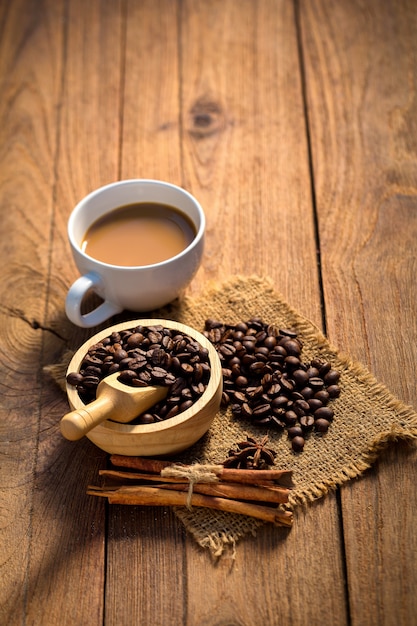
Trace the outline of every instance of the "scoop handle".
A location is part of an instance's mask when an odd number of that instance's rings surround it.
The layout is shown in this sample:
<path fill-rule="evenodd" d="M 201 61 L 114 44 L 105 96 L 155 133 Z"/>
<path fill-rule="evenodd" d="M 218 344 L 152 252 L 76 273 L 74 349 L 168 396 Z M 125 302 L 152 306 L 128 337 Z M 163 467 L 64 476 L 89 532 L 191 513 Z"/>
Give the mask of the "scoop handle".
<path fill-rule="evenodd" d="M 102 396 L 93 401 L 85 407 L 68 413 L 61 419 L 60 426 L 61 432 L 64 437 L 72 442 L 80 439 L 93 428 L 107 419 L 114 405 L 112 399 L 107 396 Z"/>

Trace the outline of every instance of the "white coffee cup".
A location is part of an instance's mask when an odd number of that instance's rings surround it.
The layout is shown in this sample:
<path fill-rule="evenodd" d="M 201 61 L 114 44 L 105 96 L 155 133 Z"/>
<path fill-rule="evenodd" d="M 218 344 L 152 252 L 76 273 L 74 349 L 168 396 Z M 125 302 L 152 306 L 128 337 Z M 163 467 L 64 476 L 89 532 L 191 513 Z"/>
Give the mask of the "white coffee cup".
<path fill-rule="evenodd" d="M 139 312 L 151 311 L 165 305 L 178 297 L 194 276 L 200 265 L 203 253 L 205 229 L 205 216 L 202 208 L 196 199 L 187 191 L 172 184 L 156 180 L 134 179 L 119 181 L 97 189 L 80 201 L 71 213 L 68 223 L 68 236 L 74 259 L 81 276 L 73 284 L 68 291 L 65 306 L 67 316 L 75 324 L 82 327 L 91 327 L 100 324 L 112 316 L 124 310 Z M 195 226 L 196 234 L 191 243 L 181 252 L 175 256 L 159 263 L 134 267 L 113 265 L 99 261 L 85 253 L 81 246 L 87 230 L 97 219 L 119 207 L 140 202 L 151 202 L 173 206 L 187 216 Z M 83 301 L 90 291 L 97 293 L 104 301 L 92 311 L 82 314 L 81 309 Z"/>

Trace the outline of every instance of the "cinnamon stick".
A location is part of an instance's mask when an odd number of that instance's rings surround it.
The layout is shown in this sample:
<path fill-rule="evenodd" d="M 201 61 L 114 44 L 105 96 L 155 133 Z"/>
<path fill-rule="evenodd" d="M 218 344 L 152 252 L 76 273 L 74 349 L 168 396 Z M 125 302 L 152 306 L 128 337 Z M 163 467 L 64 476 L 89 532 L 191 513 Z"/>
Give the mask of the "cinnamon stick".
<path fill-rule="evenodd" d="M 266 487 L 262 486 L 242 485 L 238 483 L 221 483 L 194 483 L 192 487 L 193 494 L 197 493 L 214 497 L 218 497 L 242 501 L 249 501 L 278 504 L 288 503 L 289 490 L 284 488 Z M 182 491 L 187 493 L 189 489 L 189 485 L 168 483 L 159 485 L 159 488 L 170 490 Z"/>
<path fill-rule="evenodd" d="M 122 487 L 115 491 L 105 491 L 90 489 L 86 492 L 90 495 L 95 495 L 107 497 L 110 504 L 116 504 L 150 506 L 186 506 L 188 502 L 188 494 L 180 491 L 163 489 L 155 487 Z M 288 511 L 282 511 L 276 508 L 218 497 L 214 497 L 197 493 L 193 494 L 191 500 L 191 506 L 207 508 L 249 516 L 281 526 L 292 526 L 293 514 Z"/>
<path fill-rule="evenodd" d="M 99 470 L 99 475 L 104 478 L 108 478 L 117 481 L 132 480 L 146 482 L 155 482 L 184 483 L 189 484 L 189 480 L 185 477 L 183 478 L 167 476 L 162 476 L 158 473 L 153 474 L 149 473 L 141 473 L 112 470 Z"/>
<path fill-rule="evenodd" d="M 292 470 L 252 470 L 224 468 L 220 464 L 216 466 L 210 466 L 210 469 L 220 478 L 230 482 L 237 482 L 247 484 L 266 484 L 271 481 L 277 484 L 290 488 L 292 485 Z M 163 469 L 180 464 L 170 461 L 166 461 L 141 457 L 130 457 L 118 455 L 112 455 L 110 458 L 112 464 L 118 467 L 125 467 L 131 469 L 137 469 L 145 472 L 156 473 L 160 473 Z"/>
<path fill-rule="evenodd" d="M 293 486 L 292 479 L 292 470 L 249 470 L 241 469 L 223 468 L 216 474 L 223 480 L 230 482 L 237 482 L 245 484 L 266 484 L 271 481 L 274 483 L 287 487 Z"/>
<path fill-rule="evenodd" d="M 117 467 L 125 467 L 131 469 L 135 469 L 147 472 L 159 474 L 165 467 L 168 467 L 174 464 L 172 461 L 166 461 L 141 457 L 133 457 L 118 455 L 111 455 L 110 460 L 113 465 Z"/>

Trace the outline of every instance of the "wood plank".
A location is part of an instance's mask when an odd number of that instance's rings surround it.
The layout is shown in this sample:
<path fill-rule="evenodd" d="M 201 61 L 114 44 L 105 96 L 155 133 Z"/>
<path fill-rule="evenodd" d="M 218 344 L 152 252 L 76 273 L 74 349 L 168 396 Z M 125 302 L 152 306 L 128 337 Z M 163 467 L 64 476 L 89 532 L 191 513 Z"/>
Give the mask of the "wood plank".
<path fill-rule="evenodd" d="M 178 49 L 178 2 L 170 0 L 145 0 L 139 3 L 134 0 L 127 0 L 127 21 L 123 91 L 123 135 L 121 161 L 121 177 L 126 179 L 131 178 L 154 178 L 181 185 L 181 159 L 179 137 L 181 121 L 180 117 Z"/>
<path fill-rule="evenodd" d="M 200 290 L 209 279 L 217 281 L 234 273 L 268 275 L 292 304 L 320 325 L 320 305 L 309 169 L 293 4 L 262 1 L 256 3 L 238 1 L 184 2 L 182 9 L 181 30 L 183 145 L 184 181 L 205 207 L 208 219 L 207 254 L 197 283 Z M 336 497 L 332 496 L 297 517 L 289 536 L 269 526 L 261 529 L 256 538 L 248 538 L 237 546 L 235 562 L 226 557 L 216 566 L 191 541 L 187 542 L 186 562 L 188 586 L 187 623 L 296 624 L 322 624 L 324 615 L 332 616 L 333 623 L 346 624 L 345 589 Z M 332 593 L 317 593 L 317 581 Z"/>
<path fill-rule="evenodd" d="M 59 97 L 62 62 L 62 29 L 57 26 L 62 20 L 62 10 L 52 2 L 45 2 L 41 19 L 37 2 L 18 1 L 13 3 L 1 3 L 0 10 L 0 193 L 0 204 L 2 236 L 0 242 L 1 278 L 0 285 L 0 371 L 1 415 L 0 472 L 1 506 L 0 622 L 4 624 L 22 624 L 25 620 L 25 607 L 28 592 L 33 532 L 33 493 L 40 422 L 41 388 L 39 374 L 43 348 L 43 331 L 47 292 L 48 254 L 52 209 L 52 191 L 54 183 L 54 162 L 56 147 L 56 109 Z"/>
<path fill-rule="evenodd" d="M 123 104 L 123 138 L 121 156 L 121 178 L 155 178 L 181 185 L 180 125 L 178 83 L 178 3 L 171 0 L 145 0 L 141 2 L 127 1 Z M 106 589 L 106 625 L 129 626 L 134 622 L 147 624 L 182 624 L 187 591 L 183 570 L 184 546 L 184 529 L 171 510 L 163 508 L 110 506 L 109 511 Z"/>
<path fill-rule="evenodd" d="M 71 210 L 79 199 L 93 189 L 117 178 L 120 134 L 119 117 L 119 89 L 121 73 L 122 2 L 76 2 L 56 4 L 67 8 L 67 12 L 50 25 L 52 31 L 62 32 L 64 39 L 52 57 L 64 54 L 59 74 L 60 98 L 53 104 L 58 113 L 54 128 L 57 135 L 57 156 L 48 169 L 56 173 L 50 253 L 45 255 L 51 262 L 47 317 L 47 326 L 52 331 L 45 334 L 42 358 L 44 364 L 54 363 L 66 347 L 75 349 L 85 338 L 86 332 L 75 328 L 65 319 L 64 302 L 67 288 L 78 275 L 71 258 L 66 235 L 66 225 Z M 33 500 L 33 524 L 28 587 L 26 594 L 26 623 L 58 624 L 102 624 L 104 613 L 103 597 L 105 574 L 105 507 L 103 502 L 96 502 L 86 495 L 86 485 L 95 481 L 98 469 L 105 466 L 106 455 L 86 440 L 73 444 L 64 440 L 59 431 L 59 420 L 68 409 L 66 399 L 46 377 L 42 391 L 41 418 L 35 489 Z M 41 69 L 47 76 L 49 70 L 45 64 Z M 35 64 L 39 63 L 38 55 L 33 51 Z"/>
<path fill-rule="evenodd" d="M 281 293 L 295 306 L 317 324 L 321 324 L 313 215 L 311 201 L 304 116 L 292 3 L 214 1 L 201 3 L 186 2 L 183 7 L 182 90 L 184 142 L 183 154 L 184 183 L 200 200 L 208 215 L 207 249 L 203 266 L 200 271 L 198 286 L 235 274 L 270 276 Z"/>
<path fill-rule="evenodd" d="M 417 192 L 416 137 L 411 131 L 416 117 L 416 11 L 414 2 L 357 2 L 343 3 L 318 1 L 300 3 L 315 183 L 317 202 L 328 332 L 332 342 L 362 361 L 405 402 L 417 406 L 414 372 L 417 355 L 417 328 L 415 320 L 416 285 L 414 281 L 417 232 Z M 367 478 L 342 489 L 343 519 L 346 544 L 351 620 L 356 624 L 415 624 L 417 598 L 411 591 L 417 584 L 417 540 L 410 514 L 417 506 L 417 491 L 415 484 L 416 451 L 401 446 L 388 451 Z"/>

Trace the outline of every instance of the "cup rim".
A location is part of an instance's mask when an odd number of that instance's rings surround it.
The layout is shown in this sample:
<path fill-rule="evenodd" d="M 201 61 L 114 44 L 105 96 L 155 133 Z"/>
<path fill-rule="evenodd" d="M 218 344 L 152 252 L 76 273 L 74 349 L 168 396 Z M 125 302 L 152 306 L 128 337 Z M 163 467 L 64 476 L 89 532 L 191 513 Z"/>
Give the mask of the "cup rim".
<path fill-rule="evenodd" d="M 146 269 L 161 268 L 174 262 L 186 255 L 200 243 L 204 236 L 206 225 L 206 220 L 204 210 L 196 198 L 189 192 L 185 189 L 175 184 L 156 179 L 122 179 L 105 185 L 95 189 L 81 199 L 73 209 L 69 217 L 67 230 L 70 243 L 72 247 L 78 254 L 101 267 L 105 267 L 113 269 L 121 269 L 124 271 L 136 271 L 139 269 Z M 196 207 L 200 217 L 200 223 L 196 235 L 187 247 L 177 254 L 163 261 L 146 265 L 129 266 L 112 264 L 101 261 L 91 256 L 82 250 L 74 235 L 74 227 L 75 221 L 84 204 L 85 204 L 96 196 L 110 189 L 115 187 L 138 183 L 146 185 L 157 185 L 169 188 L 174 189 L 187 197 Z"/>

